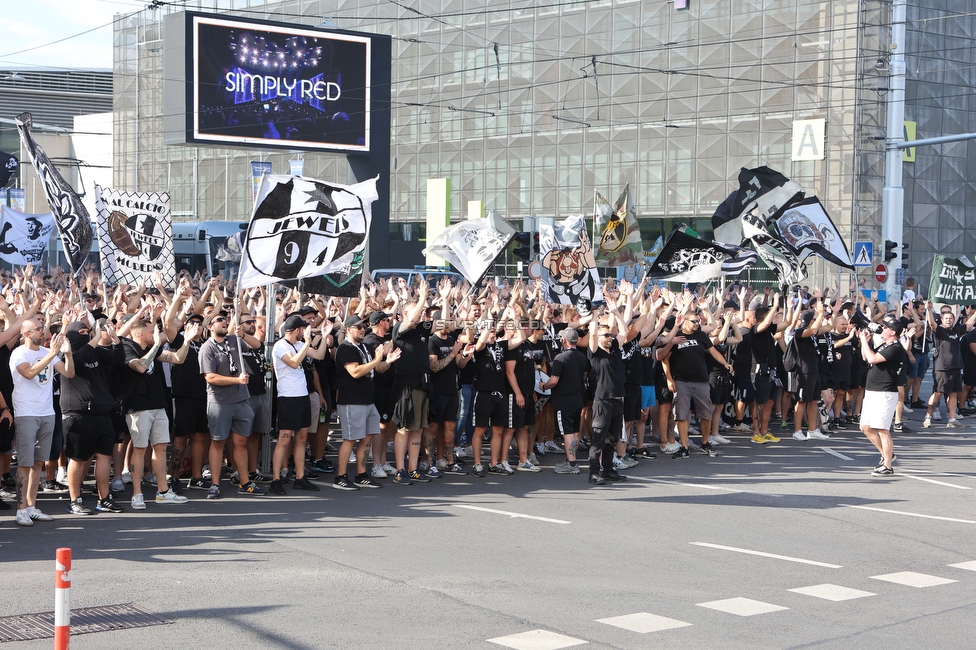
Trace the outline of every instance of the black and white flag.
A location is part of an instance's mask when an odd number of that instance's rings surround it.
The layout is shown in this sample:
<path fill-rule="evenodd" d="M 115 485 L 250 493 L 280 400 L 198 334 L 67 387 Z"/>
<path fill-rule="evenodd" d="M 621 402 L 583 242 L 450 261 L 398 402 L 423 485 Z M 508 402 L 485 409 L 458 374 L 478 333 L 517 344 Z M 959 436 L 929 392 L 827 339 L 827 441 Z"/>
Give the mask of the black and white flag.
<path fill-rule="evenodd" d="M 2 207 L 2 219 L 0 219 L 0 257 L 7 263 L 20 266 L 39 263 L 47 249 L 50 235 L 54 227 L 54 218 L 50 213 L 42 214 L 26 214 L 10 208 Z"/>
<path fill-rule="evenodd" d="M 845 242 L 817 197 L 811 197 L 789 205 L 774 222 L 780 238 L 797 256 L 807 251 L 845 268 L 854 269 L 853 262 Z"/>
<path fill-rule="evenodd" d="M 0 151 L 0 189 L 4 188 L 16 172 L 19 166 L 19 160 L 12 154 Z"/>
<path fill-rule="evenodd" d="M 349 186 L 287 175 L 267 175 L 263 176 L 256 200 L 254 214 L 248 227 L 241 263 L 240 286 L 246 288 L 277 282 L 337 274 L 350 278 L 361 272 L 371 219 L 371 205 L 378 197 L 375 178 Z"/>
<path fill-rule="evenodd" d="M 736 275 L 749 268 L 758 260 L 757 252 L 736 246 L 703 240 L 686 232 L 686 226 L 680 223 L 672 231 L 664 245 L 662 250 L 647 272 L 652 277 L 684 282 L 704 282 L 725 275 Z"/>
<path fill-rule="evenodd" d="M 64 249 L 73 274 L 79 272 L 87 259 L 93 242 L 94 234 L 90 217 L 87 210 L 78 196 L 53 165 L 42 148 L 34 140 L 31 134 L 32 119 L 30 113 L 22 113 L 15 118 L 22 143 L 30 158 L 33 166 L 41 180 L 49 206 L 55 219 L 55 223 L 61 236 Z"/>
<path fill-rule="evenodd" d="M 169 193 L 155 193 L 125 192 L 109 188 L 101 187 L 95 184 L 95 195 L 100 258 L 102 271 L 108 283 L 136 285 L 141 278 L 148 286 L 151 275 L 155 272 L 161 273 L 164 286 L 176 287 L 176 275 Z"/>
<path fill-rule="evenodd" d="M 483 277 L 512 240 L 518 232 L 512 226 L 493 210 L 489 210 L 486 218 L 469 219 L 450 226 L 438 235 L 423 251 L 424 256 L 433 254 L 451 263 L 473 286 Z"/>
<path fill-rule="evenodd" d="M 782 174 L 765 166 L 752 169 L 742 168 L 738 176 L 739 189 L 729 195 L 712 216 L 713 238 L 718 242 L 740 246 L 750 236 L 741 222 L 742 215 L 755 209 L 759 217 L 767 224 L 780 214 L 783 208 L 804 195 L 802 188 Z"/>
<path fill-rule="evenodd" d="M 540 218 L 538 222 L 542 270 L 541 277 L 550 302 L 581 306 L 588 310 L 590 303 L 604 300 L 591 244 L 587 235 L 585 219 L 580 215 L 570 217 L 558 222 L 550 218 Z"/>

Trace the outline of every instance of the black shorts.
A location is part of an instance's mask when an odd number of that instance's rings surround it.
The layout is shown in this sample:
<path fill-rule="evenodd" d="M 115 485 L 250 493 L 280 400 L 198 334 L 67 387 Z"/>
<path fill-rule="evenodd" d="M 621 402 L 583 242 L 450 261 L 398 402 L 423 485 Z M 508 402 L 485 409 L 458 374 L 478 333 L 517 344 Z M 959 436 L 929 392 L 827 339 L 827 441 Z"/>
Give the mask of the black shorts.
<path fill-rule="evenodd" d="M 59 408 L 56 408 L 56 414 L 55 423 L 52 436 L 51 448 L 47 461 L 55 461 L 59 459 L 64 446 L 64 435 L 63 418 Z"/>
<path fill-rule="evenodd" d="M 934 392 L 945 394 L 961 391 L 963 386 L 960 369 L 953 369 L 949 370 L 934 370 Z"/>
<path fill-rule="evenodd" d="M 851 372 L 849 371 L 845 373 L 840 373 L 832 372 L 826 380 L 826 387 L 833 390 L 849 391 L 851 387 Z"/>
<path fill-rule="evenodd" d="M 658 404 L 671 404 L 674 400 L 674 393 L 669 389 L 668 389 L 666 384 L 655 384 L 655 396 Z"/>
<path fill-rule="evenodd" d="M 67 457 L 73 460 L 83 462 L 89 460 L 95 455 L 111 456 L 115 445 L 116 437 L 110 414 L 68 414 L 63 417 L 63 432 L 65 443 L 65 450 Z"/>
<path fill-rule="evenodd" d="M 298 397 L 277 397 L 277 427 L 279 431 L 296 431 L 307 428 L 311 425 L 311 402 L 307 395 Z"/>
<path fill-rule="evenodd" d="M 625 422 L 630 422 L 637 421 L 641 418 L 642 395 L 641 386 L 634 384 L 625 384 L 625 395 L 623 405 L 623 416 Z"/>
<path fill-rule="evenodd" d="M 174 437 L 188 437 L 196 433 L 209 433 L 209 423 L 207 415 L 207 400 L 188 397 L 177 396 L 173 399 L 175 403 L 174 422 Z"/>
<path fill-rule="evenodd" d="M 736 374 L 734 380 L 735 386 L 733 391 L 736 401 L 742 402 L 748 404 L 755 400 L 756 396 L 756 391 L 751 376 L 747 370 L 740 374 Z M 724 404 L 729 400 L 727 399 L 717 402 L 713 395 L 712 400 L 713 404 L 718 403 Z M 709 383 L 714 387 L 712 383 L 712 376 L 709 376 Z"/>
<path fill-rule="evenodd" d="M 129 430 L 126 421 L 125 417 L 117 407 L 110 415 L 111 420 L 117 444 L 122 444 L 125 440 L 125 436 L 129 434 Z"/>
<path fill-rule="evenodd" d="M 971 364 L 964 367 L 963 374 L 963 382 L 964 386 L 972 386 L 976 385 L 976 366 Z"/>
<path fill-rule="evenodd" d="M 867 366 L 860 364 L 852 364 L 849 390 L 855 390 L 865 386 L 867 370 Z"/>
<path fill-rule="evenodd" d="M 373 402 L 381 419 L 381 423 L 385 423 L 392 420 L 393 404 L 391 397 L 392 393 L 392 384 L 374 384 L 374 395 Z"/>
<path fill-rule="evenodd" d="M 12 451 L 13 443 L 15 436 L 13 421 L 0 420 L 0 454 L 5 454 Z"/>
<path fill-rule="evenodd" d="M 554 428 L 556 433 L 563 436 L 577 434 L 580 430 L 581 408 L 572 408 L 566 409 L 555 410 L 554 415 Z"/>
<path fill-rule="evenodd" d="M 755 399 L 758 405 L 765 405 L 769 402 L 775 400 L 778 396 L 779 387 L 774 382 L 771 374 L 762 375 L 757 374 L 754 381 L 755 391 Z"/>
<path fill-rule="evenodd" d="M 500 393 L 481 391 L 477 391 L 474 400 L 473 414 L 474 427 L 498 426 L 503 427 L 509 427 L 509 416 L 507 396 Z"/>
<path fill-rule="evenodd" d="M 535 403 L 531 393 L 524 401 L 524 407 L 519 408 L 516 403 L 514 394 L 507 394 L 507 406 L 509 413 L 509 421 L 508 428 L 518 429 L 535 424 Z"/>
<path fill-rule="evenodd" d="M 820 377 L 819 373 L 807 373 L 809 374 L 798 373 L 796 376 L 796 395 L 799 402 L 805 403 L 818 401 L 821 397 L 821 390 Z"/>
<path fill-rule="evenodd" d="M 457 420 L 460 406 L 460 400 L 457 390 L 449 394 L 432 394 L 430 398 L 429 407 L 429 415 L 428 419 L 429 423 L 455 422 Z"/>
<path fill-rule="evenodd" d="M 710 400 L 713 405 L 725 405 L 732 399 L 732 379 L 726 374 L 710 374 L 708 383 L 710 388 Z M 737 395 L 736 400 L 750 403 L 755 395 L 751 380 L 749 382 L 750 396 L 744 400 Z M 710 418 L 710 414 L 706 414 Z"/>

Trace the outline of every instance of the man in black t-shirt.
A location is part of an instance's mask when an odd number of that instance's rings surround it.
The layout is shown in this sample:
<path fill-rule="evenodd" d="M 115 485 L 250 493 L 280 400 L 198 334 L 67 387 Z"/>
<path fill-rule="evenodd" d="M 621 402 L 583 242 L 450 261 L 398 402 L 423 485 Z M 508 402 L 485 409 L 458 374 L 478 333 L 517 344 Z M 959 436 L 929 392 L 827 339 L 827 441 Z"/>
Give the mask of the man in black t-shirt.
<path fill-rule="evenodd" d="M 827 387 L 834 391 L 833 410 L 833 418 L 830 424 L 830 430 L 838 429 L 843 430 L 848 428 L 844 418 L 840 417 L 842 408 L 851 389 L 851 377 L 854 346 L 851 343 L 855 335 L 854 331 L 850 328 L 848 319 L 842 315 L 835 317 L 833 330 L 828 334 L 832 341 L 832 355 L 829 361 L 831 368 L 830 379 Z"/>
<path fill-rule="evenodd" d="M 822 388 L 819 375 L 820 356 L 815 337 L 819 335 L 824 316 L 824 302 L 817 300 L 816 312 L 808 310 L 799 313 L 798 326 L 793 333 L 799 355 L 799 370 L 796 374 L 796 395 L 797 401 L 794 411 L 795 432 L 792 437 L 797 440 L 825 439 L 830 437 L 819 431 L 817 423 L 817 407 Z M 808 425 L 808 435 L 801 430 L 805 415 Z"/>
<path fill-rule="evenodd" d="M 509 475 L 515 473 L 507 465 L 508 450 L 512 437 L 506 434 L 510 419 L 504 365 L 506 351 L 517 348 L 523 341 L 521 330 L 514 332 L 512 338 L 499 340 L 496 327 L 484 327 L 474 348 L 475 376 L 474 380 L 475 398 L 473 407 L 474 417 L 474 430 L 472 438 L 473 455 L 475 464 L 471 473 L 477 477 L 485 477 L 485 469 L 481 463 L 482 438 L 491 426 L 491 455 L 488 472 L 500 475 Z"/>
<path fill-rule="evenodd" d="M 336 350 L 337 411 L 341 423 L 342 442 L 338 453 L 337 472 L 333 485 L 337 490 L 353 491 L 362 488 L 379 488 L 380 484 L 373 480 L 366 470 L 366 454 L 371 438 L 380 435 L 380 416 L 373 402 L 375 373 L 385 373 L 401 354 L 400 350 L 390 351 L 386 362 L 384 358 L 392 346 L 382 345 L 376 347 L 371 358 L 363 342 L 366 331 L 366 322 L 356 315 L 350 315 L 344 322 L 346 337 Z M 348 462 L 355 446 L 357 472 L 352 482 L 347 476 Z"/>
<path fill-rule="evenodd" d="M 907 354 L 898 340 L 902 330 L 902 323 L 891 315 L 883 320 L 882 343 L 876 350 L 872 349 L 869 332 L 865 329 L 860 330 L 861 347 L 863 358 L 871 365 L 867 377 L 860 426 L 863 433 L 881 453 L 881 462 L 872 473 L 877 476 L 892 476 L 893 445 L 890 433 L 890 425 L 899 399 L 898 379 Z"/>
<path fill-rule="evenodd" d="M 957 398 L 963 387 L 961 373 L 963 365 L 961 348 L 963 339 L 974 320 L 956 322 L 956 317 L 947 309 L 941 313 L 940 323 L 936 323 L 933 314 L 931 301 L 929 303 L 927 313 L 928 324 L 933 333 L 934 341 L 933 355 L 934 363 L 934 378 L 933 393 L 930 397 L 922 427 L 928 429 L 931 425 L 932 412 L 938 410 L 943 394 L 945 397 L 949 418 L 946 424 L 947 428 L 965 428 L 956 418 Z"/>
<path fill-rule="evenodd" d="M 467 473 L 455 462 L 454 453 L 455 433 L 460 406 L 458 379 L 459 373 L 469 362 L 474 345 L 467 346 L 468 355 L 461 355 L 466 346 L 457 338 L 460 330 L 454 331 L 452 321 L 444 319 L 441 312 L 436 312 L 432 315 L 434 327 L 428 341 L 428 349 L 432 374 L 428 432 L 430 437 L 428 444 L 430 455 L 428 473 L 432 476 L 438 476 L 441 470 L 448 474 L 463 475 Z"/>
<path fill-rule="evenodd" d="M 780 294 L 776 293 L 773 298 L 772 307 L 760 307 L 755 312 L 755 324 L 751 330 L 751 363 L 755 370 L 754 385 L 756 412 L 753 418 L 753 432 L 752 442 L 762 444 L 780 442 L 779 438 L 770 433 L 769 423 L 779 389 L 776 383 L 777 379 L 786 379 L 777 377 L 776 343 L 775 335 L 786 328 L 786 324 L 776 319 L 779 312 Z"/>
<path fill-rule="evenodd" d="M 199 335 L 188 341 L 189 346 L 185 362 L 171 367 L 172 388 L 171 392 L 174 402 L 173 444 L 170 462 L 171 486 L 179 495 L 183 493 L 180 475 L 185 454 L 190 452 L 190 488 L 207 490 L 211 485 L 202 478 L 202 468 L 210 439 L 209 425 L 207 415 L 207 384 L 200 371 L 198 355 L 204 340 L 203 315 L 192 313 L 186 318 L 186 324 L 195 323 L 201 325 Z M 181 331 L 171 342 L 171 347 L 178 348 L 184 344 L 185 336 Z"/>
<path fill-rule="evenodd" d="M 388 371 L 374 377 L 374 393 L 373 402 L 380 416 L 381 436 L 371 436 L 373 463 L 371 471 L 372 478 L 386 478 L 390 474 L 394 474 L 397 470 L 387 462 L 387 444 L 396 438 L 396 426 L 392 421 L 392 404 L 391 395 L 395 372 Z M 393 314 L 374 310 L 369 317 L 371 332 L 367 334 L 363 342 L 372 358 L 376 347 L 392 340 L 391 330 Z M 395 364 L 391 364 L 391 368 L 395 368 Z"/>
<path fill-rule="evenodd" d="M 505 371 L 507 383 L 508 408 L 510 415 L 509 425 L 510 433 L 514 433 L 519 453 L 518 471 L 529 472 L 539 472 L 539 468 L 531 463 L 528 458 L 530 451 L 529 426 L 535 425 L 536 419 L 535 401 L 537 396 L 534 388 L 536 367 L 535 362 L 535 346 L 527 338 L 532 334 L 528 321 L 522 321 L 520 325 L 523 341 L 517 348 L 508 350 L 505 354 Z"/>
<path fill-rule="evenodd" d="M 579 474 L 580 470 L 577 463 L 576 452 L 580 427 L 580 416 L 584 399 L 585 381 L 590 368 L 589 360 L 577 347 L 579 337 L 577 331 L 571 328 L 563 328 L 557 336 L 562 346 L 562 351 L 554 357 L 549 367 L 550 375 L 548 380 L 540 384 L 541 390 L 551 390 L 551 402 L 554 414 L 555 430 L 562 435 L 566 457 L 565 461 L 555 464 L 554 471 L 558 474 Z"/>

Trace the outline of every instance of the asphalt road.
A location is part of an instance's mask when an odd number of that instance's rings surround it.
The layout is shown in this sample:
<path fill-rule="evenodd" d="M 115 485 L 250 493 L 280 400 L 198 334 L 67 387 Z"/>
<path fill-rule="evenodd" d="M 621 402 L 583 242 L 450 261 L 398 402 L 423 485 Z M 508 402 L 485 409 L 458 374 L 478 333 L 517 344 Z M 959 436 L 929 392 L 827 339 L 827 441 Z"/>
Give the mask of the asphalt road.
<path fill-rule="evenodd" d="M 876 479 L 869 474 L 879 456 L 858 431 L 839 432 L 831 440 L 755 445 L 739 435 L 714 458 L 699 454 L 678 462 L 666 457 L 640 462 L 626 483 L 603 487 L 588 486 L 586 475 L 558 476 L 549 469 L 562 456 L 546 456 L 542 473 L 487 478 L 449 477 L 427 484 L 346 493 L 327 487 L 312 496 L 203 498 L 204 492 L 190 492 L 189 505 L 160 507 L 150 500 L 146 512 L 76 517 L 62 513 L 68 502 L 45 495 L 40 508 L 56 515 L 56 521 L 22 530 L 6 515 L 0 523 L 0 583 L 6 615 L 53 611 L 55 548 L 73 548 L 72 605 L 77 608 L 133 602 L 174 622 L 167 625 L 73 636 L 72 648 L 175 647 L 248 648 L 556 648 L 586 645 L 595 648 L 972 648 L 976 637 L 976 470 L 976 418 L 964 430 L 948 430 L 938 424 L 927 433 L 906 433 L 896 438 L 896 477 Z M 9 644 L 21 648 L 51 648 L 48 639 Z M 908 425 L 919 431 L 920 413 L 914 413 Z"/>

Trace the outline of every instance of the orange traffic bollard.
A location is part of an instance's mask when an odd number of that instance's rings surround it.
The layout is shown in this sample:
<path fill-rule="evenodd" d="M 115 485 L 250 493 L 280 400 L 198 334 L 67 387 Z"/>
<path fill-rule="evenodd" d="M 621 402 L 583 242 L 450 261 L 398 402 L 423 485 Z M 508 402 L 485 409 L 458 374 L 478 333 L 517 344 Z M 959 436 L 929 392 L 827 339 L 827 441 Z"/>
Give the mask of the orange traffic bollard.
<path fill-rule="evenodd" d="M 56 592 L 54 623 L 55 642 L 54 646 L 55 650 L 68 650 L 70 634 L 70 590 L 71 548 L 58 548 L 56 554 L 56 578 L 55 582 Z"/>

